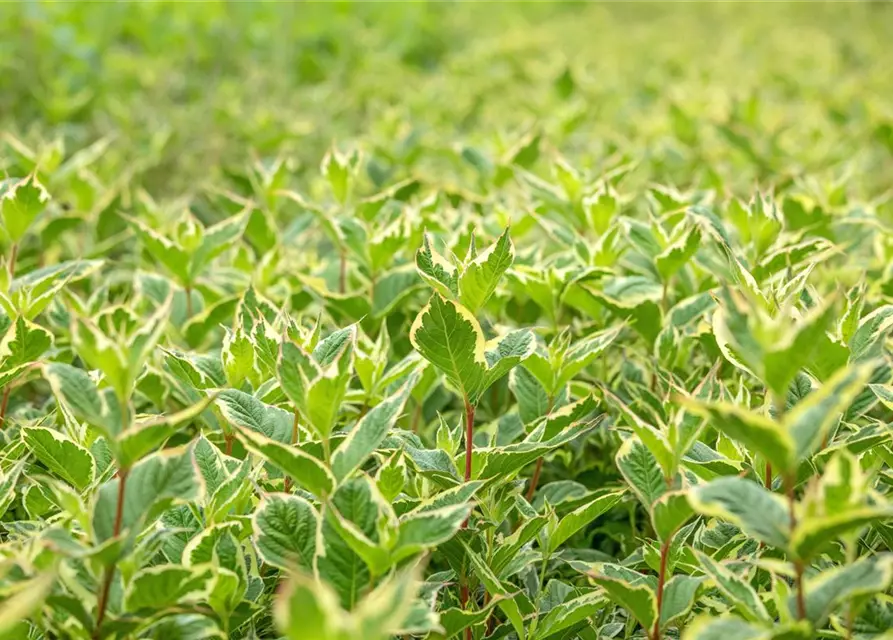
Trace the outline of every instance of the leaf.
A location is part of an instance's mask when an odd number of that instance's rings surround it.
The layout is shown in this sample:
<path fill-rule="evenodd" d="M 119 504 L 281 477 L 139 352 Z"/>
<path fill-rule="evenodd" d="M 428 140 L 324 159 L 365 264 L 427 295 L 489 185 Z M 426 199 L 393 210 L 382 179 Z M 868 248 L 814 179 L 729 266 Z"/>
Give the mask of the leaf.
<path fill-rule="evenodd" d="M 603 594 L 597 591 L 593 591 L 576 597 L 561 603 L 549 610 L 547 614 L 540 619 L 536 630 L 531 640 L 542 640 L 551 637 L 588 619 L 595 616 L 605 609 L 606 600 Z"/>
<path fill-rule="evenodd" d="M 52 334 L 45 329 L 33 323 L 29 322 L 23 317 L 19 315 L 0 341 L 0 361 L 4 368 L 18 366 L 38 361 L 53 343 Z"/>
<path fill-rule="evenodd" d="M 436 293 L 416 318 L 410 330 L 410 341 L 416 350 L 443 373 L 450 385 L 465 398 L 476 399 L 482 389 L 487 368 L 484 336 L 475 318 L 468 310 Z"/>
<path fill-rule="evenodd" d="M 694 604 L 697 593 L 703 581 L 703 578 L 679 574 L 674 576 L 668 580 L 664 587 L 664 595 L 660 615 L 660 625 L 662 629 L 675 620 L 688 614 Z"/>
<path fill-rule="evenodd" d="M 331 468 L 336 480 L 340 482 L 361 466 L 383 441 L 400 416 L 407 399 L 418 378 L 418 374 L 413 374 L 398 391 L 371 409 L 355 426 L 333 454 Z"/>
<path fill-rule="evenodd" d="M 44 186 L 38 179 L 36 173 L 22 179 L 7 179 L 0 182 L 0 215 L 5 229 L 12 243 L 17 243 L 23 238 L 38 215 L 42 213 L 50 199 L 50 195 Z"/>
<path fill-rule="evenodd" d="M 705 616 L 699 618 L 687 628 L 683 636 L 684 640 L 810 640 L 814 638 L 812 627 L 805 621 L 789 624 L 775 624 L 771 626 L 761 626 L 733 616 Z"/>
<path fill-rule="evenodd" d="M 71 366 L 58 363 L 53 363 L 44 367 L 44 375 L 61 405 L 77 419 L 82 420 L 101 429 L 107 437 L 114 438 L 122 429 L 122 421 L 117 400 L 112 393 L 101 393 L 85 371 Z"/>
<path fill-rule="evenodd" d="M 500 338 L 488 342 L 485 348 L 485 357 L 488 366 L 480 392 L 481 394 L 494 383 L 507 374 L 510 370 L 530 356 L 535 351 L 535 342 L 533 334 L 528 329 L 513 331 Z M 478 397 L 473 395 L 473 401 L 477 401 Z"/>
<path fill-rule="evenodd" d="M 779 470 L 790 470 L 796 462 L 797 445 L 792 435 L 771 420 L 739 406 L 726 403 L 715 403 L 703 402 L 690 398 L 686 398 L 681 401 L 688 410 L 707 419 L 709 425 L 734 440 L 741 442 L 752 451 L 759 454 Z"/>
<path fill-rule="evenodd" d="M 301 574 L 295 574 L 288 581 L 274 604 L 274 616 L 277 628 L 290 640 L 347 640 L 346 617 L 339 605 L 337 595 L 326 583 Z"/>
<path fill-rule="evenodd" d="M 472 313 L 479 311 L 494 292 L 503 274 L 512 265 L 514 258 L 514 250 L 508 228 L 500 236 L 494 244 L 478 255 L 466 265 L 459 279 L 459 301 Z"/>
<path fill-rule="evenodd" d="M 41 427 L 26 427 L 21 431 L 24 442 L 41 463 L 54 473 L 79 490 L 82 491 L 93 482 L 95 474 L 95 461 L 90 451 L 76 443 L 62 433 Z"/>
<path fill-rule="evenodd" d="M 772 623 L 772 619 L 762 601 L 750 583 L 741 578 L 729 569 L 701 551 L 696 549 L 695 553 L 700 564 L 705 573 L 728 600 L 734 605 L 737 610 L 749 620 L 756 622 Z"/>
<path fill-rule="evenodd" d="M 433 248 L 430 235 L 426 232 L 423 236 L 423 243 L 416 255 L 416 267 L 421 278 L 439 294 L 445 298 L 455 300 L 458 296 L 458 269 L 447 261 Z"/>
<path fill-rule="evenodd" d="M 193 405 L 173 414 L 161 415 L 141 422 L 119 435 L 116 441 L 117 456 L 120 466 L 129 467 L 176 434 L 184 427 L 200 416 L 213 401 L 215 397 L 211 396 L 201 400 Z"/>
<path fill-rule="evenodd" d="M 651 519 L 658 538 L 663 541 L 667 541 L 674 535 L 676 531 L 690 519 L 694 513 L 688 499 L 688 491 L 671 491 L 662 495 L 651 504 Z"/>
<path fill-rule="evenodd" d="M 738 477 L 724 477 L 703 485 L 699 485 L 691 489 L 689 495 L 690 502 L 695 511 L 733 523 L 749 535 L 765 543 L 781 549 L 787 548 L 790 536 L 790 524 L 787 506 L 781 497 L 768 491 L 753 481 Z"/>
<path fill-rule="evenodd" d="M 127 475 L 122 503 L 121 532 L 130 531 L 147 517 L 151 517 L 159 505 L 167 505 L 176 500 L 189 500 L 198 496 L 200 487 L 192 460 L 192 447 L 169 450 L 150 455 L 134 466 Z M 94 509 L 92 523 L 95 536 L 100 543 L 113 537 L 121 478 L 117 477 L 101 485 Z"/>
<path fill-rule="evenodd" d="M 559 546 L 577 532 L 617 504 L 623 496 L 624 491 L 616 491 L 600 495 L 561 518 L 555 530 L 550 532 L 546 552 L 550 555 L 557 550 Z"/>
<path fill-rule="evenodd" d="M 667 282 L 686 264 L 697 251 L 700 245 L 701 236 L 700 231 L 697 227 L 692 227 L 683 237 L 671 244 L 654 258 L 655 267 L 663 280 Z"/>
<path fill-rule="evenodd" d="M 848 367 L 839 371 L 819 389 L 809 394 L 785 416 L 785 425 L 795 444 L 796 459 L 801 460 L 814 452 L 833 425 L 837 422 L 841 413 L 848 407 L 862 390 L 869 379 L 874 368 L 870 362 Z"/>
<path fill-rule="evenodd" d="M 826 516 L 813 516 L 799 523 L 791 539 L 791 551 L 801 559 L 809 559 L 821 552 L 826 545 L 848 532 L 862 528 L 876 521 L 893 518 L 893 507 L 885 505 L 862 507 Z"/>
<path fill-rule="evenodd" d="M 644 629 L 648 630 L 652 629 L 658 617 L 656 597 L 653 589 L 644 583 L 634 584 L 619 577 L 595 573 L 591 576 L 592 580 L 604 589 L 608 596 L 615 602 L 629 611 Z"/>
<path fill-rule="evenodd" d="M 860 558 L 852 564 L 826 569 L 819 574 L 806 580 L 804 587 L 806 611 L 806 618 L 818 627 L 823 626 L 828 617 L 838 605 L 854 597 L 874 594 L 886 590 L 893 581 L 893 555 L 887 553 L 877 556 Z M 795 611 L 795 601 L 791 597 L 788 604 L 790 610 Z"/>
<path fill-rule="evenodd" d="M 466 520 L 471 510 L 472 505 L 464 503 L 415 513 L 401 520 L 399 527 L 399 531 L 394 553 L 394 562 L 424 550 L 441 544 L 452 538 Z"/>
<path fill-rule="evenodd" d="M 224 418 L 231 424 L 236 427 L 253 431 L 282 444 L 290 442 L 294 416 L 288 412 L 266 404 L 249 394 L 233 389 L 224 389 L 217 393 L 215 403 L 220 410 Z"/>
<path fill-rule="evenodd" d="M 330 470 L 319 460 L 299 448 L 283 444 L 251 430 L 241 429 L 236 434 L 246 448 L 263 459 L 276 467 L 289 476 L 300 486 L 317 496 L 321 497 L 331 494 L 335 486 L 336 481 Z"/>
<path fill-rule="evenodd" d="M 650 508 L 668 489 L 667 482 L 656 459 L 645 445 L 635 436 L 625 439 L 615 458 L 615 462 L 619 471 L 635 494 L 646 508 Z"/>
<path fill-rule="evenodd" d="M 0 609 L 0 633 L 5 637 L 21 637 L 8 635 L 19 627 L 20 623 L 30 619 L 41 606 L 54 585 L 55 577 L 52 573 L 48 572 L 21 582 L 15 585 L 15 589 L 5 589 L 3 605 Z"/>
<path fill-rule="evenodd" d="M 204 571 L 172 565 L 161 565 L 143 569 L 136 573 L 129 584 L 125 596 L 124 606 L 127 611 L 149 610 L 154 611 L 171 606 L 199 600 L 204 593 L 212 576 L 210 571 Z"/>
<path fill-rule="evenodd" d="M 313 560 L 316 552 L 319 515 L 314 507 L 306 500 L 298 496 L 282 494 L 266 494 L 252 516 L 255 543 L 260 555 L 266 563 L 284 570 L 292 570 L 298 568 L 308 571 L 313 570 Z"/>
<path fill-rule="evenodd" d="M 623 331 L 623 326 L 618 326 L 594 333 L 573 345 L 566 353 L 563 364 L 552 391 L 560 389 L 580 372 L 588 366 L 610 346 Z"/>

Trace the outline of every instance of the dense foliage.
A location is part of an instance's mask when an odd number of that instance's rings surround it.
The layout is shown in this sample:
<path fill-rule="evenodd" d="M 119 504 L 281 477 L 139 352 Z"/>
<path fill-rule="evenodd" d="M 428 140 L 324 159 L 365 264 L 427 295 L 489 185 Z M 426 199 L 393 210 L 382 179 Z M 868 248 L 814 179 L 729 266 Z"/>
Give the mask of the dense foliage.
<path fill-rule="evenodd" d="M 893 10 L 883 3 L 851 5 L 317 4 L 28 4 L 0 8 L 0 336 L 0 638 L 113 639 L 287 638 L 292 640 L 668 638 L 727 639 L 893 638 L 893 431 L 893 374 L 888 334 L 893 326 Z"/>

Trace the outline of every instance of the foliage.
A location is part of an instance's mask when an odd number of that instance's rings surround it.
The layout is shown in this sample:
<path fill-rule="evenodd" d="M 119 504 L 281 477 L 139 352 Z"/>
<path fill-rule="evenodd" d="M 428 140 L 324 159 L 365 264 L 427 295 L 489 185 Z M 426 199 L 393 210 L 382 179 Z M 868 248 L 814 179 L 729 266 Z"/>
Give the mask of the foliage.
<path fill-rule="evenodd" d="M 0 242 L 0 638 L 286 638 L 296 640 L 666 638 L 888 638 L 893 624 L 893 430 L 893 378 L 889 335 L 893 325 L 893 204 L 893 86 L 889 5 L 698 5 L 676 7 L 534 3 L 528 5 L 199 3 L 135 4 L 24 3 L 5 7 L 0 38 Z"/>

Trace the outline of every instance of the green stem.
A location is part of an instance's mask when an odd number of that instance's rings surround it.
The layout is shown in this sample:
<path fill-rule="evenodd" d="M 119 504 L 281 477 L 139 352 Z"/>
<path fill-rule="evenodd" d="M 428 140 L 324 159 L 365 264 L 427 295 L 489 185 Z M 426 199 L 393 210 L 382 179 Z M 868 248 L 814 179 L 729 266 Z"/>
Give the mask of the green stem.
<path fill-rule="evenodd" d="M 194 313 L 192 298 L 192 286 L 188 284 L 184 287 L 184 291 L 186 299 L 186 305 L 187 321 L 193 317 Z"/>
<path fill-rule="evenodd" d="M 298 438 L 298 433 L 299 415 L 297 410 L 295 410 L 292 428 L 291 441 L 292 446 L 296 445 Z M 285 493 L 290 493 L 292 477 L 286 474 L 284 482 L 284 489 Z"/>
<path fill-rule="evenodd" d="M 806 619 L 806 614 L 805 597 L 803 579 L 805 567 L 802 560 L 797 559 L 793 561 L 795 572 L 795 580 L 797 611 L 797 616 L 799 620 Z M 796 528 L 797 522 L 795 508 L 796 503 L 795 496 L 795 478 L 791 473 L 785 476 L 785 489 L 788 501 L 789 510 L 790 530 L 792 535 Z"/>
<path fill-rule="evenodd" d="M 9 279 L 11 284 L 15 274 L 17 257 L 18 253 L 18 244 L 14 243 L 11 248 L 8 266 Z"/>

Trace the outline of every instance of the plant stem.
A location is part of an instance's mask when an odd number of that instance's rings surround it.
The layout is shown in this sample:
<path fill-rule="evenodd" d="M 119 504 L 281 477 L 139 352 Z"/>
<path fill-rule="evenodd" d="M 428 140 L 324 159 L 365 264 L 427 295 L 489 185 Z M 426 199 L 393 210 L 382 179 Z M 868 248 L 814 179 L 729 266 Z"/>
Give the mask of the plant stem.
<path fill-rule="evenodd" d="M 765 475 L 764 484 L 766 489 L 772 491 L 772 478 L 773 472 L 771 463 L 766 462 L 765 469 Z"/>
<path fill-rule="evenodd" d="M 339 293 L 345 293 L 346 287 L 346 275 L 347 265 L 346 254 L 343 250 L 340 254 L 339 273 Z"/>
<path fill-rule="evenodd" d="M 112 563 L 106 568 L 99 596 L 97 607 L 97 614 L 96 623 L 92 635 L 93 640 L 98 640 L 107 607 L 111 584 L 116 570 L 116 564 Z M 113 529 L 113 537 L 118 537 L 121 531 L 123 516 L 123 510 L 128 473 L 128 469 L 122 468 L 118 470 L 119 483 L 115 517 Z"/>
<path fill-rule="evenodd" d="M 465 439 L 466 449 L 465 464 L 464 481 L 467 482 L 471 480 L 473 443 L 473 426 L 475 414 L 475 406 L 466 398 L 464 399 L 465 407 L 465 418 L 466 428 Z"/>
<path fill-rule="evenodd" d="M 534 497 L 544 463 L 544 457 L 540 456 L 537 460 L 533 475 L 530 482 L 526 496 L 526 501 L 531 502 Z M 546 415 L 548 418 L 552 411 L 554 400 L 553 396 L 549 394 Z"/>
<path fill-rule="evenodd" d="M 291 443 L 293 447 L 297 443 L 298 435 L 298 417 L 299 415 L 297 410 L 295 410 L 292 428 Z M 289 493 L 291 488 L 291 476 L 286 474 L 284 482 L 284 489 L 285 493 Z"/>
<path fill-rule="evenodd" d="M 663 543 L 660 552 L 660 561 L 657 590 L 657 616 L 651 636 L 652 640 L 660 640 L 660 621 L 666 576 L 667 565 L 670 547 L 673 537 L 671 534 Z"/>
<path fill-rule="evenodd" d="M 234 438 L 232 434 L 224 434 L 225 442 L 225 454 L 230 457 L 232 453 L 233 443 Z"/>
<path fill-rule="evenodd" d="M 413 433 L 418 433 L 418 427 L 422 412 L 422 403 L 417 403 L 413 413 L 412 420 L 411 429 Z"/>
<path fill-rule="evenodd" d="M 803 582 L 804 566 L 802 560 L 797 559 L 793 561 L 795 572 L 795 580 L 797 611 L 797 617 L 801 620 L 805 619 L 806 615 L 805 598 Z M 789 508 L 790 530 L 792 534 L 795 529 L 797 524 L 795 509 L 795 480 L 792 474 L 785 475 L 785 488 L 787 496 Z"/>
<path fill-rule="evenodd" d="M 8 266 L 8 269 L 10 284 L 14 278 L 16 268 L 16 264 L 18 251 L 18 244 L 14 243 L 11 248 Z"/>
<path fill-rule="evenodd" d="M 186 305 L 187 321 L 192 318 L 194 313 L 192 299 L 192 289 L 191 285 L 185 285 L 184 289 L 186 300 Z"/>
<path fill-rule="evenodd" d="M 0 430 L 4 427 L 5 423 L 6 413 L 9 399 L 11 392 L 11 387 L 8 383 L 3 392 L 2 399 L 0 402 Z"/>

